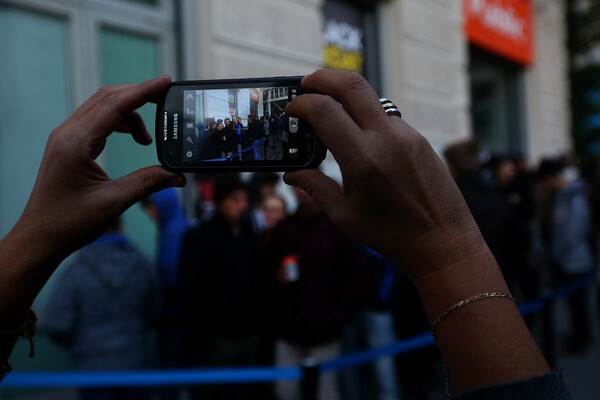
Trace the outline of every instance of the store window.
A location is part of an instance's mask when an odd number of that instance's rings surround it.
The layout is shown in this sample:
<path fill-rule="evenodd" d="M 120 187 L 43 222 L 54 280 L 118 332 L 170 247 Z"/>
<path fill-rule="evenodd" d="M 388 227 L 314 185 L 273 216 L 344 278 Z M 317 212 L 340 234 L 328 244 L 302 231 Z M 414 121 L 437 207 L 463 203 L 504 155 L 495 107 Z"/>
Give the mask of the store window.
<path fill-rule="evenodd" d="M 470 64 L 469 68 L 471 101 L 471 118 L 474 137 L 479 140 L 483 148 L 494 153 L 510 154 L 525 152 L 525 129 L 524 120 L 525 108 L 523 90 L 523 67 L 474 47 L 470 48 Z"/>
<path fill-rule="evenodd" d="M 5 56 L 0 63 L 0 191 L 0 236 L 5 235 L 16 221 L 24 208 L 34 183 L 48 135 L 101 85 L 141 81 L 165 73 L 174 75 L 176 55 L 175 27 L 173 2 L 169 0 L 139 1 L 105 0 L 0 0 L 0 52 Z M 145 147 L 134 144 L 132 138 L 126 135 L 112 135 L 99 161 L 112 177 L 117 177 L 141 167 L 157 163 L 155 151 L 152 146 Z M 36 351 L 40 355 L 31 361 L 20 356 L 28 351 L 26 341 L 19 342 L 10 363 L 17 370 L 62 368 L 66 367 L 66 357 L 41 334 L 36 340 Z M 134 242 L 150 257 L 154 256 L 155 227 L 138 207 L 133 207 L 125 214 L 125 230 Z M 154 107 L 148 106 L 141 109 L 141 113 L 151 134 L 154 127 Z M 25 391 L 13 392 L 7 389 L 0 389 L 1 399 L 23 398 Z M 36 301 L 42 307 L 45 295 L 43 291 Z M 34 392 L 29 398 L 38 398 Z"/>
<path fill-rule="evenodd" d="M 69 77 L 70 71 L 69 25 L 67 19 L 52 13 L 34 12 L 27 10 L 10 8 L 5 6 L 0 11 L 0 54 L 4 55 L 0 64 L 0 184 L 0 237 L 5 235 L 23 210 L 37 173 L 49 131 L 65 119 L 71 111 L 73 102 Z"/>
<path fill-rule="evenodd" d="M 174 2 L 166 0 L 50 0 L 42 2 L 35 0 L 0 0 L 0 51 L 6 55 L 0 64 L 0 186 L 12 188 L 0 192 L 0 234 L 5 234 L 20 215 L 32 187 L 48 134 L 101 85 L 141 81 L 165 73 L 174 74 L 176 58 L 175 23 Z M 133 144 L 131 138 L 121 135 L 114 135 L 109 139 L 107 148 L 99 161 L 112 177 L 117 177 L 140 167 L 156 163 L 156 156 L 151 147 L 144 148 Z M 136 207 L 125 215 L 125 229 L 149 257 L 154 251 L 149 222 Z M 153 107 L 149 106 L 141 110 L 149 131 L 153 132 Z"/>

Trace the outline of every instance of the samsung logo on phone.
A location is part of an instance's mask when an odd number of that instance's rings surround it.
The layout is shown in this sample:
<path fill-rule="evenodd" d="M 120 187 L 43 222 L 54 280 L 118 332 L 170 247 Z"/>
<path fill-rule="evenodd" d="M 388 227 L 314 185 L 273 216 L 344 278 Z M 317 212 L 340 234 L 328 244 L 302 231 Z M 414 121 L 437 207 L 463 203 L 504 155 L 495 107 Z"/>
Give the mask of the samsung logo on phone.
<path fill-rule="evenodd" d="M 167 141 L 168 135 L 167 130 L 168 120 L 168 116 L 167 112 L 164 112 L 163 127 L 163 141 Z"/>
<path fill-rule="evenodd" d="M 174 113 L 173 118 L 173 140 L 177 140 L 178 138 L 178 114 L 176 113 Z"/>

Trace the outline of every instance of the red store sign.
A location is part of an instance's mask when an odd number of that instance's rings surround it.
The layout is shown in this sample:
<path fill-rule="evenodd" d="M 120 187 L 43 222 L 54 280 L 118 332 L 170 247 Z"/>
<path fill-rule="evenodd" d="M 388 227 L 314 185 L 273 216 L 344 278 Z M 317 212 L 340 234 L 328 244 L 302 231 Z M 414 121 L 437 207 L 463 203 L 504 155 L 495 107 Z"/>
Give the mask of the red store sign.
<path fill-rule="evenodd" d="M 465 32 L 469 42 L 523 65 L 533 64 L 534 57 L 533 6 L 531 0 L 463 0 L 463 5 L 465 17 Z"/>

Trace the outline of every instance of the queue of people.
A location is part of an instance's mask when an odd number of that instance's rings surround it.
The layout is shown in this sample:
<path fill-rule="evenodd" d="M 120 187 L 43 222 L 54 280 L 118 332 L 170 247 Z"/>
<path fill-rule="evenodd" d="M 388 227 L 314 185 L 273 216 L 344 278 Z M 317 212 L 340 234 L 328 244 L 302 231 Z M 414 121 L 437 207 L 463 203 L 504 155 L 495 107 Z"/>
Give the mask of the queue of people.
<path fill-rule="evenodd" d="M 575 282 L 596 272 L 598 268 L 598 235 L 599 229 L 597 211 L 598 198 L 593 198 L 598 183 L 588 178 L 569 154 L 543 158 L 536 169 L 530 168 L 525 158 L 519 155 L 486 154 L 475 140 L 467 140 L 447 146 L 444 154 L 455 179 L 487 243 L 494 255 L 512 292 L 523 301 L 532 300 L 541 296 L 543 290 Z M 568 300 L 570 331 L 561 348 L 571 353 L 580 353 L 589 348 L 593 340 L 593 322 L 599 319 L 590 312 L 590 290 L 584 289 L 570 296 Z M 534 328 L 533 316 L 528 316 L 527 321 Z"/>
<path fill-rule="evenodd" d="M 159 233 L 156 276 L 164 308 L 156 322 L 158 334 L 158 366 L 162 368 L 209 368 L 262 365 L 294 366 L 331 359 L 345 353 L 394 342 L 397 338 L 415 335 L 427 329 L 427 321 L 416 294 L 391 261 L 345 236 L 331 221 L 314 200 L 299 188 L 294 193 L 299 207 L 289 216 L 285 200 L 276 192 L 281 178 L 275 173 L 256 173 L 245 183 L 237 174 L 198 176 L 197 226 L 191 225 L 173 188 L 154 193 L 142 203 L 149 216 L 158 223 Z M 569 283 L 595 270 L 595 253 L 590 192 L 573 164 L 564 158 L 543 159 L 537 171 L 531 170 L 521 158 L 497 155 L 483 159 L 478 142 L 470 140 L 452 144 L 444 151 L 450 169 L 486 241 L 498 261 L 512 293 L 524 302 L 539 297 L 542 285 Z M 323 375 L 320 384 L 320 399 L 426 399 L 425 382 L 435 376 L 440 355 L 427 350 L 396 359 L 385 358 L 365 369 Z M 207 385 L 190 388 L 191 399 L 301 399 L 299 382 L 282 381 L 272 385 Z M 593 335 L 585 290 L 569 298 L 573 332 L 565 345 L 567 351 L 582 352 L 590 345 Z M 56 326 L 62 322 L 56 314 L 70 295 L 62 289 L 52 300 L 47 331 L 64 343 Z M 159 389 L 160 398 L 178 398 L 181 389 Z M 63 326 L 62 330 L 86 331 L 81 327 Z M 536 322 L 528 318 L 530 327 Z"/>
<path fill-rule="evenodd" d="M 285 182 L 302 190 L 297 192 L 312 199 L 299 208 L 296 214 L 279 222 L 270 234 L 258 235 L 239 217 L 248 210 L 246 194 L 235 177 L 215 193 L 215 213 L 184 236 L 183 244 L 197 238 L 215 244 L 212 236 L 228 238 L 248 252 L 243 255 L 222 243 L 205 249 L 211 263 L 205 263 L 195 247 L 181 250 L 181 260 L 191 260 L 187 267 L 180 265 L 178 272 L 211 276 L 209 281 L 199 282 L 207 292 L 196 290 L 182 305 L 183 325 L 200 327 L 214 346 L 209 349 L 191 335 L 194 351 L 184 350 L 194 364 L 242 357 L 244 362 L 256 357 L 258 349 L 273 348 L 265 338 L 256 339 L 254 319 L 266 292 L 271 294 L 266 301 L 280 310 L 281 320 L 267 317 L 283 346 L 276 346 L 272 356 L 296 359 L 307 354 L 317 358 L 323 346 L 330 355 L 336 351 L 344 322 L 361 302 L 360 276 L 369 271 L 352 245 L 366 246 L 393 263 L 414 286 L 446 366 L 448 397 L 459 399 L 569 399 L 569 395 L 560 374 L 553 373 L 519 313 L 499 266 L 472 215 L 452 176 L 426 140 L 398 115 L 384 111 L 377 95 L 360 74 L 323 69 L 301 79 L 304 94 L 290 102 L 285 113 L 308 121 L 339 163 L 344 179 L 341 185 L 314 168 L 284 174 Z M 62 261 L 73 252 L 97 240 L 128 207 L 165 188 L 186 185 L 185 177 L 157 166 L 144 168 L 112 181 L 95 161 L 104 148 L 107 137 L 115 130 L 128 131 L 140 145 L 152 142 L 134 110 L 162 95 L 171 81 L 166 76 L 138 84 L 102 88 L 50 135 L 35 185 L 22 217 L 0 242 L 0 344 L 1 378 L 11 371 L 7 361 L 18 336 L 30 337 L 35 317 L 29 310 L 36 296 Z M 263 283 L 259 272 L 245 284 L 235 282 L 241 266 L 267 273 Z M 236 311 L 233 302 L 251 315 L 215 315 L 213 308 Z M 249 333 L 243 338 L 231 331 L 225 341 L 215 335 L 229 326 Z M 322 309 L 311 303 L 314 290 L 325 290 Z M 330 232 L 331 242 L 303 237 L 323 230 Z M 223 398 L 233 388 L 215 388 L 211 398 Z M 585 260 L 585 252 L 576 252 L 565 258 L 571 262 Z M 252 397 L 253 387 L 236 388 L 236 395 Z M 311 252 L 323 250 L 330 260 L 325 264 Z M 223 303 L 200 304 L 208 293 Z M 300 321 L 312 325 L 312 329 L 288 329 Z M 335 396 L 334 379 L 327 386 L 328 396 Z M 266 248 L 271 261 L 257 262 Z M 192 394 L 200 399 L 208 394 L 201 389 Z M 387 285 L 379 285 L 380 294 L 385 294 Z M 210 318 L 217 318 L 219 326 L 211 325 Z M 560 201 L 551 202 L 555 211 Z M 563 221 L 556 215 L 550 222 Z M 279 254 L 269 250 L 273 244 Z M 108 295 L 102 300 L 113 303 Z M 307 283 L 314 279 L 312 290 Z"/>
<path fill-rule="evenodd" d="M 200 121 L 196 123 L 198 152 L 201 160 L 225 160 L 237 161 L 293 160 L 299 156 L 300 136 L 289 131 L 289 117 L 283 113 L 278 115 L 248 115 L 245 125 L 240 117 L 236 117 L 221 119 L 209 118 L 204 122 Z"/>

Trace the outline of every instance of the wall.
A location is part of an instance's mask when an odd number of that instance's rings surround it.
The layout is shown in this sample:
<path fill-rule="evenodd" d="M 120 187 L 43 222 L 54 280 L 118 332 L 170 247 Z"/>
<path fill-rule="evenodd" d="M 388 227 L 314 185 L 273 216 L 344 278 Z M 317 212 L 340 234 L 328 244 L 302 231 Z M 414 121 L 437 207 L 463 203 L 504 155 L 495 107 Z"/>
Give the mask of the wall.
<path fill-rule="evenodd" d="M 462 31 L 462 9 L 460 1 L 420 0 L 397 0 L 382 4 L 386 39 L 386 67 L 384 85 L 390 93 L 385 94 L 398 102 L 405 119 L 423 134 L 438 151 L 451 142 L 470 135 L 470 126 L 468 110 L 467 50 Z"/>
<path fill-rule="evenodd" d="M 309 73 L 321 66 L 321 39 L 322 25 L 321 0 L 255 0 L 251 1 L 229 0 L 205 0 L 197 4 L 197 32 L 198 76 L 205 79 L 245 77 L 279 75 L 297 75 Z"/>
<path fill-rule="evenodd" d="M 528 145 L 531 159 L 535 161 L 546 155 L 555 155 L 561 152 L 571 149 L 570 131 L 568 73 L 568 64 L 566 44 L 566 33 L 565 8 L 563 0 L 547 0 L 536 5 L 536 41 L 535 45 L 536 59 L 534 66 L 527 74 L 528 120 Z"/>

